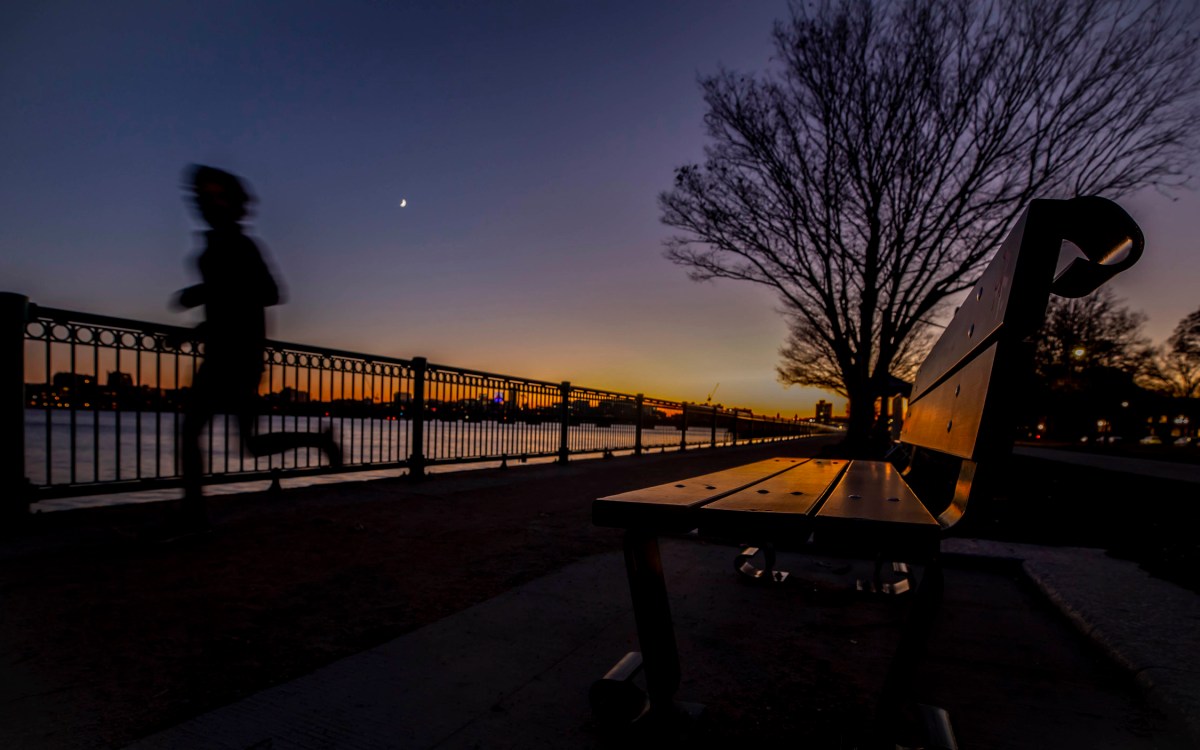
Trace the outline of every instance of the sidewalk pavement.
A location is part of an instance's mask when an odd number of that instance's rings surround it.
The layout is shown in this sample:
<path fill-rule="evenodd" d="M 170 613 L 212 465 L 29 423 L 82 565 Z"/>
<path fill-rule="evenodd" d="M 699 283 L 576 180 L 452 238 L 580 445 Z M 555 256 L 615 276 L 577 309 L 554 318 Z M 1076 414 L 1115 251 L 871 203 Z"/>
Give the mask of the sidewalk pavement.
<path fill-rule="evenodd" d="M 1080 631 L 1098 645 L 1109 657 L 1132 674 L 1154 702 L 1183 720 L 1194 743 L 1200 748 L 1200 598 L 1195 593 L 1152 576 L 1133 563 L 1115 559 L 1096 549 L 1060 548 L 961 539 L 948 542 L 944 549 L 949 553 L 1021 560 L 1023 572 Z"/>
<path fill-rule="evenodd" d="M 1133 564 L 1107 557 L 1102 551 L 954 540 L 947 543 L 946 599 L 925 661 L 916 679 L 917 700 L 948 708 L 962 748 L 1080 747 L 1149 749 L 1200 746 L 1200 604 L 1194 594 L 1146 575 Z M 131 748 L 595 748 L 628 746 L 601 735 L 589 716 L 587 687 L 636 644 L 621 554 L 606 552 L 586 559 L 387 643 L 140 741 Z M 666 539 L 662 548 L 684 675 L 678 698 L 707 704 L 697 729 L 700 746 L 762 739 L 833 748 L 851 747 L 857 728 L 867 721 L 896 640 L 905 605 L 876 599 L 847 599 L 807 585 L 760 587 L 739 582 L 732 569 L 734 549 L 693 539 Z M 781 552 L 780 567 L 794 571 L 794 580 L 851 581 L 862 569 L 844 569 L 845 562 Z M 1128 671 L 1117 669 L 1063 621 L 1056 609 Z M 1128 674 L 1149 691 L 1149 705 Z"/>
<path fill-rule="evenodd" d="M 1099 469 L 1183 482 L 1200 483 L 1200 465 L 1148 459 L 1030 446 L 1015 446 L 1013 450 L 1014 455 L 1054 461 Z"/>

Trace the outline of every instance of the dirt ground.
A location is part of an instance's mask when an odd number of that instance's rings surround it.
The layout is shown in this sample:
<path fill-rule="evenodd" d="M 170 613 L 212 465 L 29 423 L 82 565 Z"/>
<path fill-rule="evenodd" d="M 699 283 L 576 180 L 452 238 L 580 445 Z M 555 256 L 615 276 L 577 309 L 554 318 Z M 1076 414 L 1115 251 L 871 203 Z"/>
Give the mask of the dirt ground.
<path fill-rule="evenodd" d="M 297 489 L 281 493 L 213 498 L 214 533 L 165 544 L 141 541 L 141 535 L 164 515 L 162 504 L 37 515 L 27 528 L 0 541 L 0 724 L 10 747 L 113 748 L 388 640 L 595 553 L 619 548 L 619 532 L 591 525 L 590 504 L 593 498 L 775 455 L 805 455 L 821 448 L 819 441 L 592 462 L 439 475 L 416 485 L 403 479 Z M 1170 518 L 1147 514 L 1146 531 L 1134 534 L 1115 514 L 1109 519 L 1085 482 L 1099 482 L 1114 509 L 1128 500 L 1105 478 L 1085 478 L 1030 460 L 1011 479 L 1014 499 L 987 529 L 991 536 L 1018 541 L 1111 546 L 1174 575 L 1180 559 L 1195 561 L 1195 541 L 1187 542 Z M 1038 497 L 1014 491 L 1033 482 L 1047 490 Z M 1104 521 L 1082 527 L 1076 519 L 1082 511 Z M 1196 578 L 1175 575 L 1193 587 Z"/>

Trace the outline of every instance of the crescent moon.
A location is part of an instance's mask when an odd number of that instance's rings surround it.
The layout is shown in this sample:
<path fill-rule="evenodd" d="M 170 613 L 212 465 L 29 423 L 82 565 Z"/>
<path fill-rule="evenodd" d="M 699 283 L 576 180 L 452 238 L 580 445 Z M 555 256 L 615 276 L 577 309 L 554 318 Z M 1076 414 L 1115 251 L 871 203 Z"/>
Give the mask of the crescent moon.
<path fill-rule="evenodd" d="M 399 205 L 402 208 L 406 207 L 407 203 L 406 199 L 401 199 Z"/>

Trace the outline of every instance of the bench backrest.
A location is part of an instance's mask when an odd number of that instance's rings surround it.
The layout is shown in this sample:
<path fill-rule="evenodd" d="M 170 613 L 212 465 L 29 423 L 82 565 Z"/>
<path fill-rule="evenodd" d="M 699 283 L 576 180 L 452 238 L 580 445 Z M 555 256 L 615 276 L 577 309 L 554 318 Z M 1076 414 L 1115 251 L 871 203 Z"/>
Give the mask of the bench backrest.
<path fill-rule="evenodd" d="M 1145 244 L 1139 227 L 1117 204 L 1099 197 L 1032 201 L 924 361 L 915 379 L 900 442 L 962 460 L 951 502 L 938 520 L 946 527 L 959 522 L 977 484 L 975 480 L 978 464 L 1009 453 L 1014 437 L 1017 400 L 1032 364 L 1032 337 L 1041 329 L 1051 292 L 1066 297 L 1083 297 L 1138 260 Z M 1064 240 L 1082 252 L 1063 267 Z"/>

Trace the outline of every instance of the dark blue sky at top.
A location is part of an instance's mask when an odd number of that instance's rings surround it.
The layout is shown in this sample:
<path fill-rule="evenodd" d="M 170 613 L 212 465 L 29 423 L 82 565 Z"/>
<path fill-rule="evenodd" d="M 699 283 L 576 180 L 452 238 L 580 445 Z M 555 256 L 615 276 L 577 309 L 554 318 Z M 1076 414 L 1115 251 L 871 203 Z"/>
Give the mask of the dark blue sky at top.
<path fill-rule="evenodd" d="M 774 411 L 808 410 L 819 393 L 780 387 L 774 380 L 776 353 L 785 331 L 769 293 L 743 284 L 691 284 L 682 269 L 662 259 L 656 194 L 670 185 L 673 167 L 702 158 L 704 108 L 695 79 L 720 65 L 754 72 L 768 65 L 771 21 L 787 13 L 781 2 L 547 2 L 26 3 L 0 10 L 0 156 L 5 198 L 0 204 L 0 287 L 51 305 L 161 321 L 181 320 L 165 306 L 170 292 L 194 281 L 195 223 L 181 199 L 181 173 L 188 162 L 211 163 L 245 176 L 261 200 L 253 224 L 291 297 L 273 316 L 277 338 L 399 356 L 423 355 L 448 364 L 700 400 L 720 381 L 719 400 Z M 1189 248 L 1167 282 L 1151 268 L 1127 286 L 1126 296 L 1165 331 L 1196 305 L 1195 294 L 1162 290 L 1200 272 Z M 1185 225 L 1196 197 L 1174 204 L 1151 194 L 1131 206 L 1166 226 Z M 1169 236 L 1174 247 L 1191 235 L 1182 227 Z"/>

